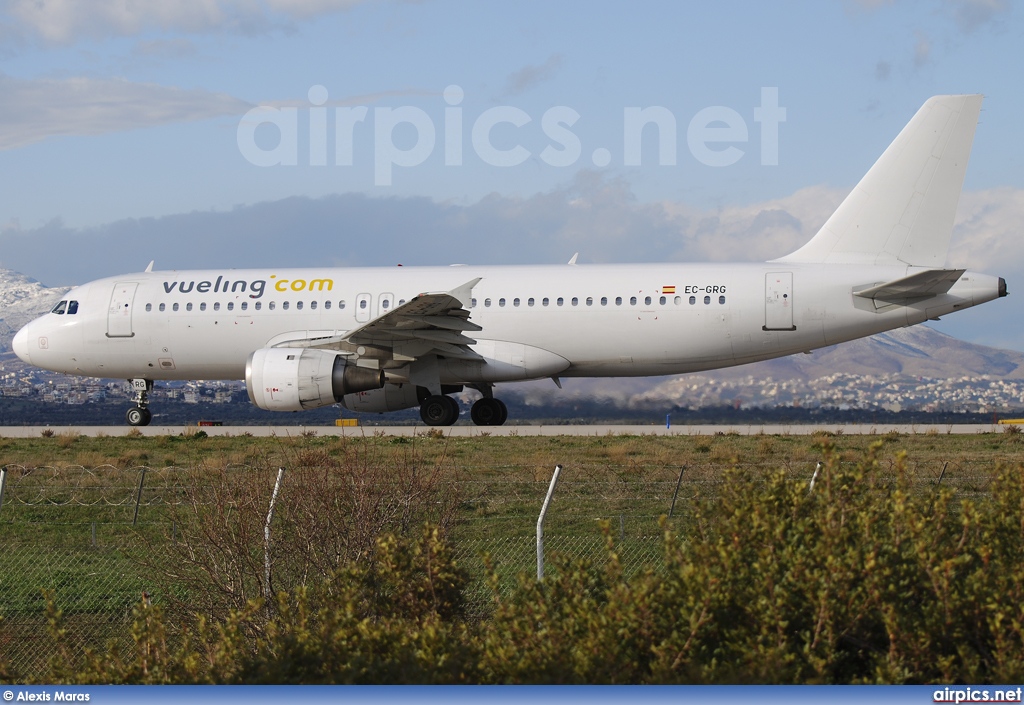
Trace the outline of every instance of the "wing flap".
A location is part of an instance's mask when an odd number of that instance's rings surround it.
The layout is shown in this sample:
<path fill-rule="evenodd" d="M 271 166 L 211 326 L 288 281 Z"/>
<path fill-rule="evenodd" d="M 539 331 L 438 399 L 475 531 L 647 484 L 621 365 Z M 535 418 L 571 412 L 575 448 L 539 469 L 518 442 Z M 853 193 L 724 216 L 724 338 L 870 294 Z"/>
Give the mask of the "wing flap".
<path fill-rule="evenodd" d="M 483 359 L 469 347 L 477 342 L 463 333 L 483 330 L 480 326 L 470 321 L 469 305 L 472 289 L 481 279 L 476 278 L 450 291 L 421 293 L 407 302 L 343 335 L 319 341 L 315 346 L 340 350 L 357 346 L 372 346 L 393 360 L 407 362 L 426 355 L 433 354 L 462 359 L 474 360 Z"/>

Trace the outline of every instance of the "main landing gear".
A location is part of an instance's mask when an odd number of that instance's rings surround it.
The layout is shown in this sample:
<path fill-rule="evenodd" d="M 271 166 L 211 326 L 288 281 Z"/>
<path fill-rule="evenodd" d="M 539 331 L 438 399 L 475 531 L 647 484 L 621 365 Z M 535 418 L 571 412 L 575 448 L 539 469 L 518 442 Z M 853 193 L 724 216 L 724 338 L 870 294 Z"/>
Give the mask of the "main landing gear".
<path fill-rule="evenodd" d="M 429 396 L 421 403 L 420 410 L 421 419 L 429 426 L 449 426 L 454 424 L 458 419 L 460 412 L 459 404 L 449 396 L 443 394 Z M 473 404 L 470 415 L 473 423 L 479 426 L 498 426 L 504 424 L 508 416 L 507 406 L 500 400 L 490 395 L 491 390 L 488 386 L 484 391 L 485 396 Z"/>
<path fill-rule="evenodd" d="M 152 380 L 138 379 L 131 379 L 130 382 L 135 393 L 134 398 L 135 406 L 128 409 L 125 416 L 126 422 L 131 426 L 145 426 L 149 424 L 152 418 L 152 414 L 148 408 L 148 392 L 152 390 L 153 384 Z"/>

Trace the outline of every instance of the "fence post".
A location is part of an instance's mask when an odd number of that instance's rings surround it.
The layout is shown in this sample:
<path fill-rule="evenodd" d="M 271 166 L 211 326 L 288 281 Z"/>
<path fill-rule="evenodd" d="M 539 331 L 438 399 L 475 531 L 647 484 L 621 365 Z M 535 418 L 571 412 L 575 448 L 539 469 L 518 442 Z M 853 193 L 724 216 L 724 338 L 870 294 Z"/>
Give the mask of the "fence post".
<path fill-rule="evenodd" d="M 270 546 L 270 527 L 273 515 L 274 505 L 277 498 L 285 469 L 284 467 L 279 467 L 277 477 L 273 491 L 265 524 L 264 531 L 265 594 L 267 601 L 268 609 L 271 603 L 271 569 Z"/>
<path fill-rule="evenodd" d="M 687 466 L 683 465 L 680 470 L 674 492 L 668 516 L 670 518 L 672 518 L 674 513 L 674 508 L 675 506 L 683 475 Z"/>
<path fill-rule="evenodd" d="M 553 475 L 549 485 L 548 491 L 540 512 L 537 522 L 536 531 L 537 559 L 537 580 L 540 581 L 544 578 L 544 555 L 543 532 L 543 522 L 545 517 L 562 468 L 561 463 L 555 466 Z"/>
<path fill-rule="evenodd" d="M 819 461 L 816 466 L 809 484 L 808 495 L 814 490 L 815 483 L 819 476 L 820 471 L 822 470 L 823 466 L 822 462 Z"/>
<path fill-rule="evenodd" d="M 2 509 L 5 488 L 6 484 L 7 474 L 7 468 L 7 466 L 0 467 L 0 509 Z"/>
<path fill-rule="evenodd" d="M 136 526 L 137 522 L 142 491 L 147 468 L 142 466 L 141 476 L 138 487 L 136 503 L 133 520 L 133 526 Z"/>

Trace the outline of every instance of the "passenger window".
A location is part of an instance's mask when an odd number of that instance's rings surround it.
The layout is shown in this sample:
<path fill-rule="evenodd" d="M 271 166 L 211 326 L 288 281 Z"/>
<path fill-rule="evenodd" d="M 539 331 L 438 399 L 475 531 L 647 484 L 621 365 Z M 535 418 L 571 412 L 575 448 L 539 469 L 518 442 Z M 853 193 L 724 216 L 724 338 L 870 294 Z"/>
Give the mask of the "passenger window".
<path fill-rule="evenodd" d="M 690 296 L 689 299 L 689 304 L 691 305 L 695 305 L 696 301 L 696 299 L 694 296 Z"/>
<path fill-rule="evenodd" d="M 303 307 L 303 303 L 304 302 L 300 301 L 296 303 L 296 308 L 297 310 L 301 310 Z"/>
<path fill-rule="evenodd" d="M 331 307 L 331 301 L 327 300 L 329 301 L 325 301 L 324 305 L 324 309 L 328 311 Z"/>
<path fill-rule="evenodd" d="M 215 302 L 213 305 L 213 310 L 215 311 L 219 311 L 220 309 L 220 304 L 219 302 Z"/>
<path fill-rule="evenodd" d="M 192 311 L 193 306 L 194 305 L 190 302 L 186 304 L 186 311 Z"/>
<path fill-rule="evenodd" d="M 518 297 L 513 299 L 513 306 L 518 307 L 520 306 L 520 300 Z"/>
<path fill-rule="evenodd" d="M 232 302 L 228 302 L 226 306 L 226 307 L 228 311 L 232 311 L 234 308 L 234 303 Z"/>
<path fill-rule="evenodd" d="M 635 296 L 630 298 L 630 305 L 634 305 L 634 307 L 637 303 L 637 299 Z"/>
<path fill-rule="evenodd" d="M 548 297 L 544 297 L 542 300 L 542 305 L 546 307 L 547 306 L 549 305 L 549 299 Z"/>
<path fill-rule="evenodd" d="M 571 300 L 571 305 L 573 306 L 577 306 L 578 304 L 578 299 L 577 297 L 573 297 Z"/>
<path fill-rule="evenodd" d="M 674 304 L 676 305 L 680 305 L 682 300 L 683 299 L 679 296 L 675 296 L 674 299 Z"/>
<path fill-rule="evenodd" d="M 528 299 L 527 304 L 531 307 L 535 305 L 535 299 L 531 297 L 531 298 Z"/>
<path fill-rule="evenodd" d="M 178 303 L 174 303 L 172 307 L 172 310 L 176 312 L 179 310 L 179 305 Z"/>
<path fill-rule="evenodd" d="M 726 300 L 724 295 L 723 295 L 719 297 L 719 304 L 720 304 L 724 305 Z"/>
<path fill-rule="evenodd" d="M 275 310 L 276 307 L 275 302 L 271 301 L 268 305 L 268 310 Z"/>
<path fill-rule="evenodd" d="M 368 301 L 365 299 L 361 299 L 359 302 L 359 307 L 362 311 L 366 309 L 368 305 Z"/>
<path fill-rule="evenodd" d="M 62 300 L 52 308 L 50 312 L 58 315 L 62 315 L 65 313 L 67 302 L 66 300 Z"/>
<path fill-rule="evenodd" d="M 470 303 L 470 308 L 475 308 L 477 304 L 477 302 L 476 298 L 471 298 Z"/>
<path fill-rule="evenodd" d="M 165 304 L 166 303 L 163 303 L 159 304 L 159 310 L 160 312 L 164 312 L 166 307 Z"/>
<path fill-rule="evenodd" d="M 382 309 L 386 311 L 389 308 L 390 304 L 390 300 L 385 298 L 381 303 Z"/>
<path fill-rule="evenodd" d="M 261 310 L 262 305 L 261 302 L 257 301 L 254 305 L 255 310 Z"/>
<path fill-rule="evenodd" d="M 79 301 L 72 300 L 68 302 L 68 307 L 67 311 L 68 315 L 74 315 L 78 313 Z"/>
<path fill-rule="evenodd" d="M 558 297 L 556 301 L 557 305 L 559 306 L 563 306 L 564 302 L 564 301 L 563 297 Z"/>
<path fill-rule="evenodd" d="M 240 309 L 243 311 L 247 311 L 248 303 L 243 301 L 240 305 Z"/>
<path fill-rule="evenodd" d="M 310 309 L 312 310 L 316 310 L 317 306 L 317 301 L 312 301 L 310 304 Z"/>
<path fill-rule="evenodd" d="M 288 310 L 289 308 L 289 303 L 288 301 L 284 301 L 282 304 L 282 309 L 284 310 Z"/>
<path fill-rule="evenodd" d="M 661 296 L 659 301 L 660 305 L 665 305 L 667 301 L 666 297 L 665 296 Z"/>
<path fill-rule="evenodd" d="M 588 306 L 592 306 L 593 304 L 593 298 L 591 297 L 587 297 L 586 301 L 586 305 Z"/>
<path fill-rule="evenodd" d="M 342 301 L 339 301 L 339 306 L 337 307 L 341 310 L 345 309 L 346 306 L 346 302 L 344 300 L 340 300 Z"/>
<path fill-rule="evenodd" d="M 399 301 L 399 306 L 401 306 L 405 304 L 407 300 L 401 299 Z M 474 304 L 475 307 L 475 302 Z M 473 300 L 475 301 L 475 299 Z"/>
<path fill-rule="evenodd" d="M 601 300 L 601 304 L 602 306 L 606 306 L 608 303 L 608 298 L 606 297 L 602 297 Z"/>
<path fill-rule="evenodd" d="M 711 300 L 710 296 L 705 296 L 704 299 L 704 304 L 706 305 L 710 304 Z"/>
<path fill-rule="evenodd" d="M 621 306 L 623 301 L 622 297 L 616 297 L 615 302 L 615 303 L 617 306 Z"/>
<path fill-rule="evenodd" d="M 646 296 L 648 297 L 645 297 L 645 305 L 651 305 L 652 301 L 652 299 L 650 296 Z"/>
<path fill-rule="evenodd" d="M 499 307 L 504 307 L 506 303 L 506 301 L 504 297 L 500 298 L 499 299 L 498 303 Z"/>
<path fill-rule="evenodd" d="M 145 307 L 146 312 L 151 312 L 152 310 L 152 305 L 151 303 L 147 303 Z"/>
<path fill-rule="evenodd" d="M 201 311 L 205 311 L 207 307 L 207 305 L 205 302 L 201 302 L 199 309 Z"/>

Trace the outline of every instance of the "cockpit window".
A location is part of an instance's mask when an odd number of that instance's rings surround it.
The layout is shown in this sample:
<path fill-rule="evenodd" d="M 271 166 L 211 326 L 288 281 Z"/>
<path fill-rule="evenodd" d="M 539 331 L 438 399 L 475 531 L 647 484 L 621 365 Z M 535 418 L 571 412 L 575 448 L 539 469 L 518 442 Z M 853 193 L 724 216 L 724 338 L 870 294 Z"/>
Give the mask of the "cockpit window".
<path fill-rule="evenodd" d="M 73 315 L 77 314 L 78 310 L 79 302 L 71 299 L 68 303 L 67 314 L 69 315 Z"/>
<path fill-rule="evenodd" d="M 67 304 L 67 300 L 61 300 L 51 309 L 51 313 L 59 315 L 63 315 L 65 312 Z"/>

